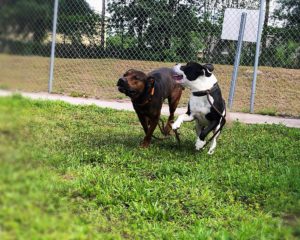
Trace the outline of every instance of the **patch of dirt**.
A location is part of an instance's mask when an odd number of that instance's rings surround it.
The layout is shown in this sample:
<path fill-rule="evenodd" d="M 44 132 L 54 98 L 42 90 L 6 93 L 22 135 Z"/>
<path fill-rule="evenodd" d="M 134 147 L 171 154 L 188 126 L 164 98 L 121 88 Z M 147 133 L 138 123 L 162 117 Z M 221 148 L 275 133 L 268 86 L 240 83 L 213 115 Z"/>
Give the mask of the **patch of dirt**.
<path fill-rule="evenodd" d="M 111 100 L 118 99 L 122 101 L 126 99 L 123 94 L 119 93 L 116 87 L 116 81 L 124 72 L 130 68 L 134 68 L 143 71 L 148 72 L 156 68 L 165 67 L 172 67 L 174 63 L 111 59 L 69 59 L 57 58 L 55 62 L 55 69 L 53 87 L 53 91 L 69 95 L 72 93 L 79 93 L 94 98 Z M 259 72 L 257 80 L 254 109 L 256 113 L 263 113 L 273 115 L 300 117 L 300 69 L 291 69 L 267 67 L 259 67 Z M 11 89 L 35 92 L 40 91 L 47 91 L 49 64 L 49 59 L 45 57 L 25 56 L 20 56 L 0 54 L 1 69 L 0 80 L 0 86 L 5 86 L 6 89 Z M 253 66 L 240 66 L 237 82 L 232 111 L 243 112 L 249 112 L 250 106 L 250 100 L 253 71 Z M 229 91 L 233 66 L 229 65 L 220 65 L 216 64 L 214 72 L 220 84 L 225 101 L 227 102 Z M 190 95 L 190 91 L 186 89 L 179 104 L 180 107 L 186 106 Z"/>

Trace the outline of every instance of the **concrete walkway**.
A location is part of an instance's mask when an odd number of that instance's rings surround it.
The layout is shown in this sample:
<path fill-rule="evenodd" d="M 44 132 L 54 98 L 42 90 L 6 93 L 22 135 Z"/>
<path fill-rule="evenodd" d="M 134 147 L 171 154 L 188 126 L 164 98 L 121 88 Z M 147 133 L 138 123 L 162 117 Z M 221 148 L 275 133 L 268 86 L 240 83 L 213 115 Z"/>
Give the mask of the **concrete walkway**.
<path fill-rule="evenodd" d="M 27 97 L 32 99 L 47 100 L 58 100 L 66 102 L 71 104 L 88 105 L 92 104 L 96 105 L 100 107 L 112 108 L 118 110 L 125 110 L 134 111 L 131 102 L 127 100 L 121 101 L 114 101 L 102 100 L 87 98 L 78 98 L 61 95 L 56 94 L 52 94 L 41 92 L 37 93 L 19 92 L 15 92 L 4 90 L 0 90 L 0 97 L 9 96 L 15 93 L 21 94 L 22 96 Z M 244 113 L 240 113 L 229 112 L 227 115 L 227 121 L 234 121 L 236 120 L 244 123 L 253 124 L 282 124 L 288 127 L 300 128 L 300 119 L 285 118 L 279 117 L 270 116 L 254 114 Z M 186 108 L 177 108 L 176 114 L 182 114 L 186 112 Z M 168 106 L 164 105 L 162 109 L 162 114 L 168 115 Z"/>

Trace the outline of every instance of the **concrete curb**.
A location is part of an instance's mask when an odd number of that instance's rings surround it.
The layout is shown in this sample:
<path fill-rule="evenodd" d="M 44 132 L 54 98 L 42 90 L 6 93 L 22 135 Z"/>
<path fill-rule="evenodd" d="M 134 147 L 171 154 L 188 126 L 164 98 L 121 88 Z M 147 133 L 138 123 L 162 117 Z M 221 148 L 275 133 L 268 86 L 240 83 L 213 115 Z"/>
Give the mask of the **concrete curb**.
<path fill-rule="evenodd" d="M 78 98 L 56 94 L 51 94 L 43 92 L 34 93 L 3 90 L 0 90 L 0 97 L 10 96 L 16 93 L 20 94 L 25 97 L 33 99 L 42 100 L 58 100 L 77 105 L 89 105 L 93 104 L 100 107 L 110 108 L 118 110 L 123 110 L 134 111 L 131 102 L 127 100 L 125 101 L 112 101 L 102 100 L 87 98 Z M 249 124 L 282 124 L 288 127 L 300 128 L 300 119 L 286 118 L 255 114 L 229 112 L 227 115 L 227 121 L 238 121 Z M 177 108 L 176 114 L 182 114 L 186 112 L 186 108 Z M 164 105 L 162 109 L 162 114 L 168 115 L 168 106 Z"/>

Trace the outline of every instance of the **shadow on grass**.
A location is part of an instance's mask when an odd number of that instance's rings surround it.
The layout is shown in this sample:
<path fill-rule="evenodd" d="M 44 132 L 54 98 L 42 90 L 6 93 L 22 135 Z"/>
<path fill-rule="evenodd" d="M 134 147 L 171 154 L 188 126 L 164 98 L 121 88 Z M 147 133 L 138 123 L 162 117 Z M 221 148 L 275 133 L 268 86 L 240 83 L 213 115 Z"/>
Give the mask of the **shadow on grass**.
<path fill-rule="evenodd" d="M 140 147 L 140 143 L 145 136 L 135 130 L 131 135 L 122 133 L 111 132 L 98 134 L 99 133 L 90 133 L 80 134 L 80 138 L 75 136 L 64 148 L 67 153 L 75 157 L 82 163 L 96 165 L 111 162 L 115 159 L 115 161 L 124 162 L 123 158 L 129 161 L 134 161 L 134 158 L 144 159 L 148 159 L 152 161 L 166 161 L 161 156 L 165 155 L 171 158 L 172 160 L 177 161 L 191 156 L 195 156 L 195 158 L 199 158 L 199 155 L 206 154 L 209 148 L 205 148 L 204 151 L 196 151 L 194 147 L 194 141 L 182 135 L 181 144 L 179 145 L 176 140 L 174 135 L 162 140 L 158 139 L 152 139 L 150 146 L 147 148 Z M 154 136 L 161 137 L 157 132 Z"/>

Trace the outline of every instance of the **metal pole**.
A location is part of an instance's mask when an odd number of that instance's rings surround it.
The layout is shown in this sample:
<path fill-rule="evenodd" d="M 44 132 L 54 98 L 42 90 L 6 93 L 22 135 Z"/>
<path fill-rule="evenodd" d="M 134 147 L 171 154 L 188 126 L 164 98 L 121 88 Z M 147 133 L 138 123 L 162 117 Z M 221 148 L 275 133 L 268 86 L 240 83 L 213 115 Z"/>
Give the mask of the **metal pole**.
<path fill-rule="evenodd" d="M 261 37 L 263 28 L 263 24 L 265 12 L 264 5 L 265 7 L 265 0 L 260 0 L 260 7 L 259 18 L 258 29 L 256 45 L 256 52 L 255 57 L 254 70 L 253 77 L 251 94 L 250 105 L 250 113 L 253 113 L 254 111 L 254 104 L 256 87 L 257 73 L 259 58 L 260 53 L 260 49 Z"/>
<path fill-rule="evenodd" d="M 238 42 L 237 47 L 235 60 L 234 64 L 234 68 L 231 81 L 230 91 L 229 95 L 228 104 L 229 109 L 233 108 L 232 107 L 235 89 L 238 71 L 238 68 L 240 60 L 241 50 L 243 41 L 245 26 L 247 17 L 247 13 L 243 12 L 241 16 L 241 19 L 239 31 Z"/>
<path fill-rule="evenodd" d="M 57 22 L 58 4 L 58 0 L 54 0 L 54 10 L 53 21 L 52 38 L 51 51 L 50 68 L 49 78 L 48 85 L 48 92 L 50 93 L 52 92 L 53 80 L 54 64 L 55 52 L 56 36 Z"/>

